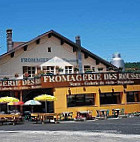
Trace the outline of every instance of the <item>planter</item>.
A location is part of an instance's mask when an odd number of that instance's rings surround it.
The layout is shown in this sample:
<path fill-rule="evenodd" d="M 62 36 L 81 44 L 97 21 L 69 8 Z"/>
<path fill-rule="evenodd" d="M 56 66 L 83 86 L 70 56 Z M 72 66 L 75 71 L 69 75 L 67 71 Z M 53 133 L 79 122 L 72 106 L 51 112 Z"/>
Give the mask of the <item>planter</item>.
<path fill-rule="evenodd" d="M 56 73 L 63 72 L 63 68 L 62 68 L 58 66 L 56 66 Z"/>
<path fill-rule="evenodd" d="M 3 80 L 9 80 L 9 78 L 8 77 L 4 77 Z"/>
<path fill-rule="evenodd" d="M 92 73 L 94 71 L 90 70 L 86 70 L 88 71 L 85 71 L 85 73 Z"/>
<path fill-rule="evenodd" d="M 19 77 L 19 76 L 16 72 L 15 77 L 15 78 Z"/>
<path fill-rule="evenodd" d="M 26 71 L 26 73 L 24 73 L 24 77 L 27 78 L 29 77 L 29 75 Z"/>

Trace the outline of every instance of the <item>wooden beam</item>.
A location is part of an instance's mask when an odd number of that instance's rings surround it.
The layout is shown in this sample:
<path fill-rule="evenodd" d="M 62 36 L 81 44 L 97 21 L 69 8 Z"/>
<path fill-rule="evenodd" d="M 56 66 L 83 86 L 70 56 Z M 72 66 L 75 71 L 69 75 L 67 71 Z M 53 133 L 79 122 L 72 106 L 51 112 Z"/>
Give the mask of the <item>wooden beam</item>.
<path fill-rule="evenodd" d="M 127 84 L 125 84 L 122 86 L 126 89 L 127 88 Z"/>
<path fill-rule="evenodd" d="M 100 61 L 98 60 L 96 60 L 96 65 L 99 65 L 100 63 Z"/>
<path fill-rule="evenodd" d="M 61 39 L 60 42 L 61 40 L 61 45 L 65 44 L 64 43 L 64 40 Z"/>
<path fill-rule="evenodd" d="M 23 93 L 24 92 L 20 91 L 20 101 L 23 101 Z M 24 106 L 20 105 L 20 113 L 23 114 L 23 107 Z"/>
<path fill-rule="evenodd" d="M 88 58 L 88 54 L 84 53 L 84 57 L 85 59 Z"/>
<path fill-rule="evenodd" d="M 28 51 L 27 50 L 28 45 L 26 45 L 22 48 L 24 48 L 24 51 Z"/>
<path fill-rule="evenodd" d="M 14 53 L 16 52 L 12 52 L 11 54 L 11 58 L 15 57 L 14 56 Z"/>
<path fill-rule="evenodd" d="M 51 38 L 52 34 L 50 32 L 48 35 L 48 38 Z"/>
<path fill-rule="evenodd" d="M 39 44 L 40 43 L 40 39 L 38 39 L 37 41 L 36 39 L 36 44 Z"/>

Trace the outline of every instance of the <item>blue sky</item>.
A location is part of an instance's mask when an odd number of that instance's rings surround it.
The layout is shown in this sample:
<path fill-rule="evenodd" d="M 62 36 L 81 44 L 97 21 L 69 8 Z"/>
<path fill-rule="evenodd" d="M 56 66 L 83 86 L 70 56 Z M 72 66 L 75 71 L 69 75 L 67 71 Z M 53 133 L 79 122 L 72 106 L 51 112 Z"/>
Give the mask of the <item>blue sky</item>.
<path fill-rule="evenodd" d="M 111 60 L 112 54 L 116 52 L 120 52 L 125 62 L 140 62 L 140 0 L 50 0 L 11 0 L 13 1 L 5 0 L 1 0 L 0 3 L 0 54 L 6 53 L 6 29 L 11 28 L 13 29 L 13 41 L 27 41 L 39 35 L 52 29 L 63 35 L 73 41 L 75 41 L 75 36 L 80 34 L 81 38 L 82 46 L 86 48 L 95 54 L 109 61 Z"/>

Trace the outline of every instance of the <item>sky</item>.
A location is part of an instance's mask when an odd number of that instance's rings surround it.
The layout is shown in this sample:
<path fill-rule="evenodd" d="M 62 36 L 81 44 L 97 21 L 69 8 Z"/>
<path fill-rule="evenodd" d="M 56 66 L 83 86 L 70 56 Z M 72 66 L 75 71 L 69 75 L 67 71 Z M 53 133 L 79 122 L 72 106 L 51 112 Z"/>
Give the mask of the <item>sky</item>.
<path fill-rule="evenodd" d="M 71 40 L 75 42 L 75 36 L 80 35 L 81 39 L 82 46 L 97 55 L 110 62 L 113 53 L 119 52 L 126 63 L 127 62 L 140 62 L 140 0 L 11 0 L 13 1 L 5 0 L 0 0 L 0 55 L 7 52 L 6 41 L 6 29 L 13 29 L 13 41 L 28 41 L 34 38 L 39 35 L 44 33 L 50 30 L 54 30 L 59 33 Z"/>

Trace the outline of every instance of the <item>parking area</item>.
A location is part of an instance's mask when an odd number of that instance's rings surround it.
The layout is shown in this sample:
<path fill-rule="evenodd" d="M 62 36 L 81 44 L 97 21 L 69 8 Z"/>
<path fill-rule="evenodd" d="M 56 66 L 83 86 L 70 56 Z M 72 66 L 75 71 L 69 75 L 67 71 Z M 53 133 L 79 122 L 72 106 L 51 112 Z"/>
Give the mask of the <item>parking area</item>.
<path fill-rule="evenodd" d="M 4 125 L 0 126 L 0 130 L 3 131 L 22 131 L 26 130 L 33 131 L 78 131 L 95 132 L 105 132 L 123 134 L 140 134 L 140 116 L 138 117 L 127 118 L 117 119 L 101 120 L 97 120 L 77 121 L 79 122 L 73 121 L 62 121 L 59 123 L 58 124 L 48 123 L 41 125 L 43 124 L 36 124 L 35 122 L 25 121 L 24 124 L 19 124 L 14 126 L 12 125 Z"/>

